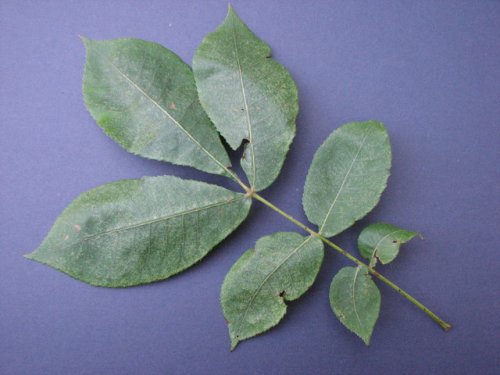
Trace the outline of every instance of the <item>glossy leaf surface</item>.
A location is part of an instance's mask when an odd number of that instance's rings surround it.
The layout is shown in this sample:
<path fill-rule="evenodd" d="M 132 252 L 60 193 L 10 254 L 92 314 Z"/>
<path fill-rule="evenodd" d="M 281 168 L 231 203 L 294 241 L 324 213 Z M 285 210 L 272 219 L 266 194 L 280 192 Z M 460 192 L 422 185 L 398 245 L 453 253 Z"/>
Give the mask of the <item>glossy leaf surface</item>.
<path fill-rule="evenodd" d="M 321 265 L 323 257 L 323 245 L 319 239 L 312 237 L 304 237 L 294 232 L 281 232 L 261 238 L 257 242 L 255 248 L 247 251 L 233 266 L 225 278 L 221 293 L 221 303 L 228 325 L 232 350 L 241 341 L 266 331 L 277 324 L 285 315 L 287 308 L 285 301 L 291 301 L 296 299 L 306 292 L 313 283 Z"/>
<path fill-rule="evenodd" d="M 219 174 L 226 174 L 225 168 L 231 164 L 215 128 L 199 103 L 192 71 L 176 54 L 158 44 L 137 39 L 120 39 L 105 41 L 92 41 L 84 38 L 87 54 L 83 86 L 84 98 L 91 115 L 109 136 L 130 152 L 145 157 L 193 167 L 208 172 Z"/>
<path fill-rule="evenodd" d="M 360 337 L 368 346 L 373 330 L 373 329 L 379 314 L 381 298 L 378 288 L 372 280 L 365 267 L 344 267 L 335 276 L 332 281 L 330 289 L 330 303 L 333 311 L 343 325 Z"/>
<path fill-rule="evenodd" d="M 308 173 L 304 189 L 303 202 L 304 209 L 308 219 L 319 227 L 319 233 L 329 237 L 333 236 L 346 229 L 373 209 L 378 202 L 381 194 L 386 185 L 391 164 L 391 150 L 387 132 L 381 123 L 374 121 L 365 121 L 346 124 L 333 132 L 320 147 L 315 155 Z"/>
<path fill-rule="evenodd" d="M 66 208 L 60 216 L 39 248 L 27 257 L 55 268 L 92 285 L 112 287 L 122 287 L 162 280 L 183 270 L 197 262 L 237 227 L 246 218 L 251 202 L 245 196 L 214 185 L 169 176 L 159 177 L 148 177 L 138 180 L 124 180 L 101 186 L 82 194 Z"/>
<path fill-rule="evenodd" d="M 298 110 L 298 96 L 295 84 L 285 68 L 270 58 L 271 52 L 269 46 L 255 36 L 239 18 L 230 6 L 228 16 L 216 31 L 208 35 L 197 49 L 193 62 L 193 69 L 201 102 L 203 106 L 219 131 L 233 149 L 237 149 L 243 140 L 247 141 L 241 163 L 250 183 L 257 191 L 266 188 L 275 180 L 280 171 L 286 155 L 295 133 L 295 120 Z"/>
<path fill-rule="evenodd" d="M 409 231 L 400 228 L 390 224 L 382 223 L 376 223 L 366 227 L 361 233 L 358 239 L 358 248 L 362 256 L 370 261 L 371 266 L 375 266 L 377 258 L 382 264 L 386 264 L 395 259 L 399 252 L 400 245 L 407 242 L 417 235 L 417 232 Z"/>

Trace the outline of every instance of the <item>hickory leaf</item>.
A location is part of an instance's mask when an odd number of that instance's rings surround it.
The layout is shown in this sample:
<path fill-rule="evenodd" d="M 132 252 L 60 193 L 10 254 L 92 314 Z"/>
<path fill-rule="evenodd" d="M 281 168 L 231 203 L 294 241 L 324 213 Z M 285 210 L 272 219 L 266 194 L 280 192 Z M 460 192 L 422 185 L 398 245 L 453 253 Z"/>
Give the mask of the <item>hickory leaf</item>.
<path fill-rule="evenodd" d="M 360 219 L 373 209 L 378 202 L 381 194 L 385 188 L 391 164 L 391 150 L 387 132 L 380 122 L 372 121 L 348 123 L 334 131 L 320 147 L 314 157 L 306 179 L 303 197 L 303 206 L 308 219 L 319 227 L 318 232 L 328 237 L 334 236 L 351 226 L 355 221 Z"/>
<path fill-rule="evenodd" d="M 320 240 L 312 236 L 304 237 L 296 233 L 288 232 L 281 232 L 258 239 L 254 249 L 248 250 L 233 266 L 225 278 L 221 292 L 221 305 L 228 324 L 232 350 L 241 341 L 266 331 L 279 323 L 285 314 L 287 309 L 286 301 L 291 301 L 297 299 L 308 290 L 313 283 L 321 265 L 323 257 L 323 245 Z"/>
<path fill-rule="evenodd" d="M 408 231 L 390 224 L 382 223 L 376 223 L 368 226 L 362 231 L 358 238 L 358 248 L 361 255 L 370 261 L 370 266 L 375 267 L 378 258 L 383 265 L 389 263 L 395 259 L 399 252 L 400 245 L 407 242 L 417 235 L 417 232 Z"/>
<path fill-rule="evenodd" d="M 193 60 L 193 69 L 201 103 L 219 131 L 233 149 L 237 149 L 243 140 L 247 141 L 241 161 L 241 165 L 247 176 L 251 186 L 256 192 L 267 187 L 275 180 L 279 173 L 295 133 L 295 121 L 298 111 L 298 98 L 297 89 L 290 75 L 284 67 L 270 58 L 271 52 L 269 46 L 255 36 L 229 6 L 227 17 L 216 31 L 206 36 L 197 50 Z"/>
<path fill-rule="evenodd" d="M 130 152 L 145 157 L 193 167 L 206 172 L 225 175 L 230 164 L 228 156 L 213 125 L 200 105 L 191 69 L 175 54 L 161 45 L 137 39 L 120 39 L 105 41 L 94 41 L 83 38 L 87 53 L 87 62 L 85 68 L 83 83 L 83 90 L 86 106 L 95 120 L 109 136 Z"/>
<path fill-rule="evenodd" d="M 333 311 L 343 325 L 360 337 L 368 346 L 373 330 L 373 329 L 379 314 L 381 297 L 378 288 L 372 280 L 365 267 L 357 266 L 359 267 L 344 267 L 336 274 L 332 281 L 330 288 L 330 303 Z"/>
<path fill-rule="evenodd" d="M 297 88 L 288 71 L 272 59 L 269 46 L 254 35 L 229 6 L 227 17 L 219 27 L 205 38 L 195 53 L 192 70 L 174 53 L 158 44 L 137 39 L 94 41 L 83 38 L 87 53 L 83 82 L 84 99 L 89 111 L 105 133 L 130 152 L 144 157 L 196 168 L 205 172 L 228 176 L 242 188 L 242 192 L 234 192 L 215 185 L 168 176 L 119 181 L 101 186 L 82 194 L 63 211 L 40 246 L 27 257 L 50 266 L 92 285 L 110 287 L 126 287 L 165 279 L 195 264 L 240 225 L 247 216 L 254 199 L 283 216 L 306 232 L 308 236 L 287 232 L 280 232 L 259 239 L 254 248 L 244 253 L 227 274 L 221 290 L 221 304 L 228 326 L 232 350 L 241 341 L 263 333 L 279 323 L 287 311 L 286 301 L 298 299 L 314 282 L 322 263 L 324 244 L 354 262 L 358 267 L 345 267 L 331 280 L 330 303 L 339 320 L 368 344 L 380 310 L 380 294 L 372 279 L 372 275 L 412 302 L 447 331 L 451 326 L 398 286 L 373 269 L 377 259 L 384 263 L 392 262 L 400 246 L 417 234 L 386 224 L 368 226 L 360 235 L 358 245 L 362 256 L 371 261 L 369 266 L 326 238 L 342 232 L 373 209 L 386 185 L 391 164 L 391 150 L 387 132 L 381 123 L 374 121 L 348 123 L 334 131 L 316 152 L 307 176 L 303 197 L 303 205 L 307 218 L 319 228 L 316 232 L 257 193 L 270 185 L 278 176 L 295 133 L 295 121 L 298 110 Z M 221 135 L 234 151 L 244 144 L 241 166 L 249 182 L 244 182 L 230 167 L 230 160 L 221 140 Z"/>
<path fill-rule="evenodd" d="M 233 192 L 217 186 L 170 176 L 143 178 L 139 180 L 124 180 L 100 186 L 81 195 L 69 205 L 57 220 L 46 238 L 37 250 L 26 256 L 62 271 L 73 277 L 93 285 L 111 287 L 125 287 L 165 279 L 189 267 L 201 259 L 216 245 L 231 233 L 247 216 L 251 201 L 242 194 Z"/>

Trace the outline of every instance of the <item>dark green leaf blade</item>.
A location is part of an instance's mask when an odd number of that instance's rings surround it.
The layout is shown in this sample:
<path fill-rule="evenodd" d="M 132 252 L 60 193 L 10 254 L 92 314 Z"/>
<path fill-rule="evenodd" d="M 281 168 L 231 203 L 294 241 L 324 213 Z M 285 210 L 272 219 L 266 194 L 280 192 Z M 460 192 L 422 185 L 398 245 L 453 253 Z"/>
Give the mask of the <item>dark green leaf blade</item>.
<path fill-rule="evenodd" d="M 83 39 L 87 52 L 87 59 L 83 82 L 83 90 L 86 106 L 93 117 L 106 133 L 128 151 L 144 157 L 193 167 L 203 171 L 218 174 L 227 174 L 226 167 L 230 166 L 230 161 L 215 128 L 199 103 L 192 71 L 179 57 L 169 50 L 158 44 L 137 39 L 120 39 L 105 41 L 94 41 Z"/>
<path fill-rule="evenodd" d="M 197 50 L 193 60 L 193 69 L 201 103 L 219 131 L 233 149 L 237 149 L 244 140 L 248 140 L 241 163 L 252 187 L 257 191 L 267 188 L 276 178 L 280 171 L 290 144 L 295 134 L 295 121 L 298 111 L 298 96 L 296 87 L 290 75 L 284 67 L 270 58 L 271 52 L 269 46 L 255 36 L 229 6 L 227 17 L 216 31 L 206 36 Z"/>
<path fill-rule="evenodd" d="M 125 287 L 165 279 L 189 267 L 201 259 L 216 245 L 232 232 L 247 216 L 251 201 L 242 194 L 232 192 L 221 187 L 196 181 L 186 180 L 170 176 L 157 177 L 146 177 L 139 180 L 124 180 L 100 186 L 81 195 L 64 210 L 39 248 L 27 257 L 48 265 L 92 285 L 111 287 Z"/>
<path fill-rule="evenodd" d="M 284 301 L 291 301 L 296 299 L 306 292 L 313 283 L 320 268 L 323 257 L 323 246 L 321 241 L 314 237 L 304 237 L 294 232 L 281 232 L 261 238 L 257 242 L 255 248 L 247 251 L 233 266 L 226 277 L 221 290 L 221 303 L 224 314 L 227 321 L 231 340 L 231 349 L 234 349 L 239 342 L 266 331 L 276 325 L 282 319 L 286 312 L 287 306 Z"/>
<path fill-rule="evenodd" d="M 419 233 L 416 232 L 405 230 L 390 224 L 382 223 L 376 223 L 368 226 L 363 230 L 358 238 L 358 248 L 362 256 L 370 261 L 371 266 L 375 266 L 377 258 L 383 264 L 389 263 L 395 259 L 399 252 L 400 245 L 407 242 L 417 235 Z"/>
<path fill-rule="evenodd" d="M 303 199 L 303 206 L 309 221 L 319 226 L 319 233 L 329 237 L 339 233 L 351 226 L 355 221 L 360 219 L 373 209 L 378 202 L 381 194 L 385 188 L 390 171 L 391 161 L 391 150 L 387 132 L 381 123 L 376 121 L 365 121 L 346 124 L 333 132 L 317 150 L 308 173 L 305 185 Z"/>
<path fill-rule="evenodd" d="M 381 298 L 379 290 L 372 280 L 365 267 L 343 267 L 335 276 L 332 281 L 330 289 L 330 303 L 333 311 L 342 324 L 357 335 L 368 345 L 377 319 L 379 314 Z"/>

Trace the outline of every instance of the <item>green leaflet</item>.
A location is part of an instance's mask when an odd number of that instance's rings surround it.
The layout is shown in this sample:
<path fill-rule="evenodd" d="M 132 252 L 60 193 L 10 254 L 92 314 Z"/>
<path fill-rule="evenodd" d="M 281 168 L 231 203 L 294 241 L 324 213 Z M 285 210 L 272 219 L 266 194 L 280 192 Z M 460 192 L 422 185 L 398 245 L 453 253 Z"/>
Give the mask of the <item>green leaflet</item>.
<path fill-rule="evenodd" d="M 313 283 L 320 268 L 323 257 L 323 243 L 315 237 L 304 237 L 294 232 L 281 232 L 261 238 L 257 242 L 255 248 L 247 251 L 231 268 L 224 281 L 221 292 L 221 303 L 224 314 L 227 321 L 231 340 L 231 349 L 234 349 L 239 342 L 266 331 L 276 325 L 285 315 L 287 308 L 285 301 L 291 301 L 296 299 L 306 292 Z"/>
<path fill-rule="evenodd" d="M 93 285 L 111 287 L 125 287 L 164 279 L 185 269 L 200 260 L 216 245 L 232 232 L 247 216 L 251 201 L 242 194 L 236 193 L 214 185 L 168 176 L 143 178 L 139 180 L 124 180 L 100 186 L 81 195 L 67 207 L 57 220 L 46 238 L 38 249 L 26 257 L 48 265 Z"/>
<path fill-rule="evenodd" d="M 389 263 L 397 257 L 401 243 L 402 244 L 407 242 L 417 235 L 417 232 L 409 231 L 400 228 L 390 224 L 380 223 L 376 223 L 366 227 L 361 233 L 358 239 L 358 248 L 362 256 L 370 261 L 370 265 L 371 267 L 375 266 L 377 259 L 383 264 Z"/>
<path fill-rule="evenodd" d="M 360 337 L 368 346 L 373 330 L 373 329 L 379 314 L 381 298 L 379 290 L 372 280 L 365 267 L 344 267 L 336 274 L 332 281 L 330 289 L 330 303 L 333 311 L 343 325 Z"/>
<path fill-rule="evenodd" d="M 145 157 L 193 167 L 203 171 L 219 174 L 227 174 L 226 167 L 230 166 L 229 159 L 216 130 L 199 103 L 192 71 L 177 55 L 158 44 L 136 39 L 121 39 L 106 41 L 93 41 L 83 38 L 87 51 L 87 59 L 83 82 L 84 97 L 88 109 L 97 122 L 109 136 L 130 152 Z"/>
<path fill-rule="evenodd" d="M 271 52 L 269 46 L 255 36 L 240 19 L 230 6 L 227 17 L 216 31 L 206 36 L 196 52 L 193 62 L 193 69 L 201 103 L 219 131 L 233 149 L 237 149 L 243 140 L 247 140 L 241 164 L 253 188 L 258 191 L 268 187 L 276 178 L 280 171 L 290 144 L 295 134 L 295 119 L 298 112 L 298 96 L 295 84 L 285 68 L 270 58 Z"/>
<path fill-rule="evenodd" d="M 319 226 L 319 233 L 329 237 L 333 236 L 346 229 L 373 209 L 378 202 L 381 194 L 385 188 L 389 173 L 391 162 L 391 151 L 387 132 L 381 123 L 376 121 L 365 121 L 346 124 L 333 132 L 320 147 L 316 153 L 308 173 L 304 189 L 303 204 L 306 215 L 311 222 Z"/>

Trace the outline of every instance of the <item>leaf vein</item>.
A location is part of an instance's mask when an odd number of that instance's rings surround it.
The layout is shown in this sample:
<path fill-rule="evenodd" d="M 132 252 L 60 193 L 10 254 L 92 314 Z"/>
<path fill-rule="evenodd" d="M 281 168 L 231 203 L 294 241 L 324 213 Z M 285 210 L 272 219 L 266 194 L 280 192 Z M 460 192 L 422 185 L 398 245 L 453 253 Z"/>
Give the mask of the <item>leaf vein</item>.
<path fill-rule="evenodd" d="M 309 241 L 313 237 L 311 235 L 306 239 L 299 245 L 287 256 L 276 266 L 274 270 L 269 273 L 264 279 L 256 290 L 253 294 L 243 313 L 242 317 L 239 319 L 237 329 L 235 329 L 235 333 L 239 331 L 244 320 L 249 310 L 255 299 L 258 295 L 271 276 L 273 276 L 288 260 L 291 257 Z"/>
<path fill-rule="evenodd" d="M 208 209 L 225 205 L 226 204 L 230 204 L 245 198 L 245 196 L 240 196 L 230 200 L 226 200 L 201 207 L 196 208 L 164 216 L 154 219 L 117 228 L 113 228 L 96 234 L 85 237 L 70 245 L 60 248 L 62 250 L 85 242 L 111 233 L 115 233 L 131 229 L 134 229 L 149 225 L 163 221 L 166 221 L 178 217 L 183 217 L 189 214 L 199 212 Z"/>
<path fill-rule="evenodd" d="M 213 155 L 205 148 L 201 145 L 199 141 L 177 121 L 167 110 L 135 82 L 115 64 L 109 59 L 107 59 L 111 66 L 128 82 L 142 94 L 145 98 L 149 100 L 169 119 L 180 129 L 187 135 L 190 140 L 194 143 L 211 158 L 214 162 L 231 175 L 232 173 Z"/>
<path fill-rule="evenodd" d="M 371 258 L 375 257 L 376 255 L 376 251 L 377 251 L 379 246 L 382 242 L 384 240 L 388 237 L 394 234 L 395 233 L 400 232 L 404 232 L 404 230 L 399 229 L 394 231 L 390 233 L 389 233 L 380 239 L 375 246 L 373 251 L 372 254 Z"/>
<path fill-rule="evenodd" d="M 247 102 L 245 86 L 244 86 L 242 69 L 239 54 L 238 45 L 237 47 L 236 31 L 234 22 L 231 22 L 231 29 L 233 38 L 235 54 L 238 70 L 239 79 L 243 98 L 247 123 L 248 135 L 248 140 L 250 144 L 251 149 L 252 167 L 252 178 L 251 187 L 255 186 L 256 174 L 255 156 L 253 140 L 252 131 L 252 127 L 250 118 L 249 107 Z"/>
<path fill-rule="evenodd" d="M 357 309 L 356 305 L 355 292 L 355 288 L 358 274 L 361 269 L 362 268 L 358 266 L 355 273 L 353 283 L 352 292 L 353 308 L 356 316 L 361 328 L 363 325 L 361 322 Z"/>
<path fill-rule="evenodd" d="M 337 193 L 322 223 L 318 232 L 321 234 L 328 219 L 341 193 L 348 178 L 351 173 L 353 167 L 364 145 L 368 134 L 368 130 L 366 130 L 363 139 L 353 160 L 342 182 L 338 192 Z"/>

